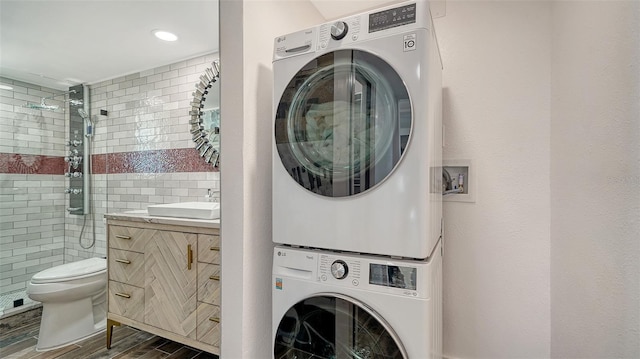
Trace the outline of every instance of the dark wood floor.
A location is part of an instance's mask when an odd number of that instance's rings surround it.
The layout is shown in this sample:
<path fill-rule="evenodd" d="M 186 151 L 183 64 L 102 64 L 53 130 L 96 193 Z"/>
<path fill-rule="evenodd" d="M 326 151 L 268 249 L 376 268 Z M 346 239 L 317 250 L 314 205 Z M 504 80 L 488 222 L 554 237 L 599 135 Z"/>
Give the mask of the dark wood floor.
<path fill-rule="evenodd" d="M 146 359 L 166 358 L 171 359 L 219 359 L 216 355 L 207 353 L 127 326 L 114 327 L 111 349 L 106 350 L 106 334 L 99 334 L 84 341 L 55 350 L 44 352 L 36 352 L 35 347 L 39 330 L 41 312 L 40 308 L 6 318 L 0 320 L 0 358 L 7 359 L 25 359 L 29 358 L 48 359 L 56 358 L 65 359 L 104 359 L 108 358 L 119 359 L 129 358 Z"/>

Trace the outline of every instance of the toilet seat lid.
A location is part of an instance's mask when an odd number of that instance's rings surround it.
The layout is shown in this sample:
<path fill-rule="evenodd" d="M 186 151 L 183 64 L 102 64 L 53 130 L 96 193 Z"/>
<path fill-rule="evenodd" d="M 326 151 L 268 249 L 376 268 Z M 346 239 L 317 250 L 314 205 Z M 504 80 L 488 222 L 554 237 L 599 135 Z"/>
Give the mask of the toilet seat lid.
<path fill-rule="evenodd" d="M 83 260 L 64 264 L 50 268 L 44 270 L 35 274 L 32 278 L 31 283 L 41 283 L 72 280 L 90 276 L 96 273 L 106 271 L 106 260 L 103 258 L 90 258 Z"/>

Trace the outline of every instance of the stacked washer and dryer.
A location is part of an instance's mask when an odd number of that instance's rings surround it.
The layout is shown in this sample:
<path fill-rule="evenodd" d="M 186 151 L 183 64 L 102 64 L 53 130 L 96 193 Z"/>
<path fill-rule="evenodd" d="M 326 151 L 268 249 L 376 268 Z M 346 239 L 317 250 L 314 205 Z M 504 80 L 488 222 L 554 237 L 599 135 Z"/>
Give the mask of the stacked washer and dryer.
<path fill-rule="evenodd" d="M 441 62 L 428 2 L 419 0 L 396 4 L 278 37 L 274 40 L 273 240 L 276 244 L 273 260 L 273 311 L 272 352 L 274 358 L 436 358 L 442 356 L 442 151 Z"/>

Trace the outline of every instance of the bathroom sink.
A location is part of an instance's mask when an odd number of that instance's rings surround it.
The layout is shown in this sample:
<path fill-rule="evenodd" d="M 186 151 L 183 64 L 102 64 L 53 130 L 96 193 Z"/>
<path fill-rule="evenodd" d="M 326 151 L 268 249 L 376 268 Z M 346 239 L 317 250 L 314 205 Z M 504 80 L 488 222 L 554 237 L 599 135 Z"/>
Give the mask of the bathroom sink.
<path fill-rule="evenodd" d="M 154 216 L 202 219 L 216 219 L 220 217 L 220 203 L 216 202 L 184 202 L 178 203 L 153 205 L 149 205 L 147 209 L 149 215 Z"/>

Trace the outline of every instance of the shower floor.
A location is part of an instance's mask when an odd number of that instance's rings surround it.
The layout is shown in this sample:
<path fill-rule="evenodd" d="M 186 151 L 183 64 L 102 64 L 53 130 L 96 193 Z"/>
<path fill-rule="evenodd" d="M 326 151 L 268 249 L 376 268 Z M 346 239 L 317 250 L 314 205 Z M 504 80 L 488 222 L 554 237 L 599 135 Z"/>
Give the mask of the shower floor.
<path fill-rule="evenodd" d="M 26 294 L 26 289 L 21 290 L 7 293 L 0 295 L 0 318 L 2 318 L 28 310 L 40 305 L 42 303 L 31 300 Z M 23 305 L 14 308 L 14 301 L 19 299 L 23 299 Z"/>

